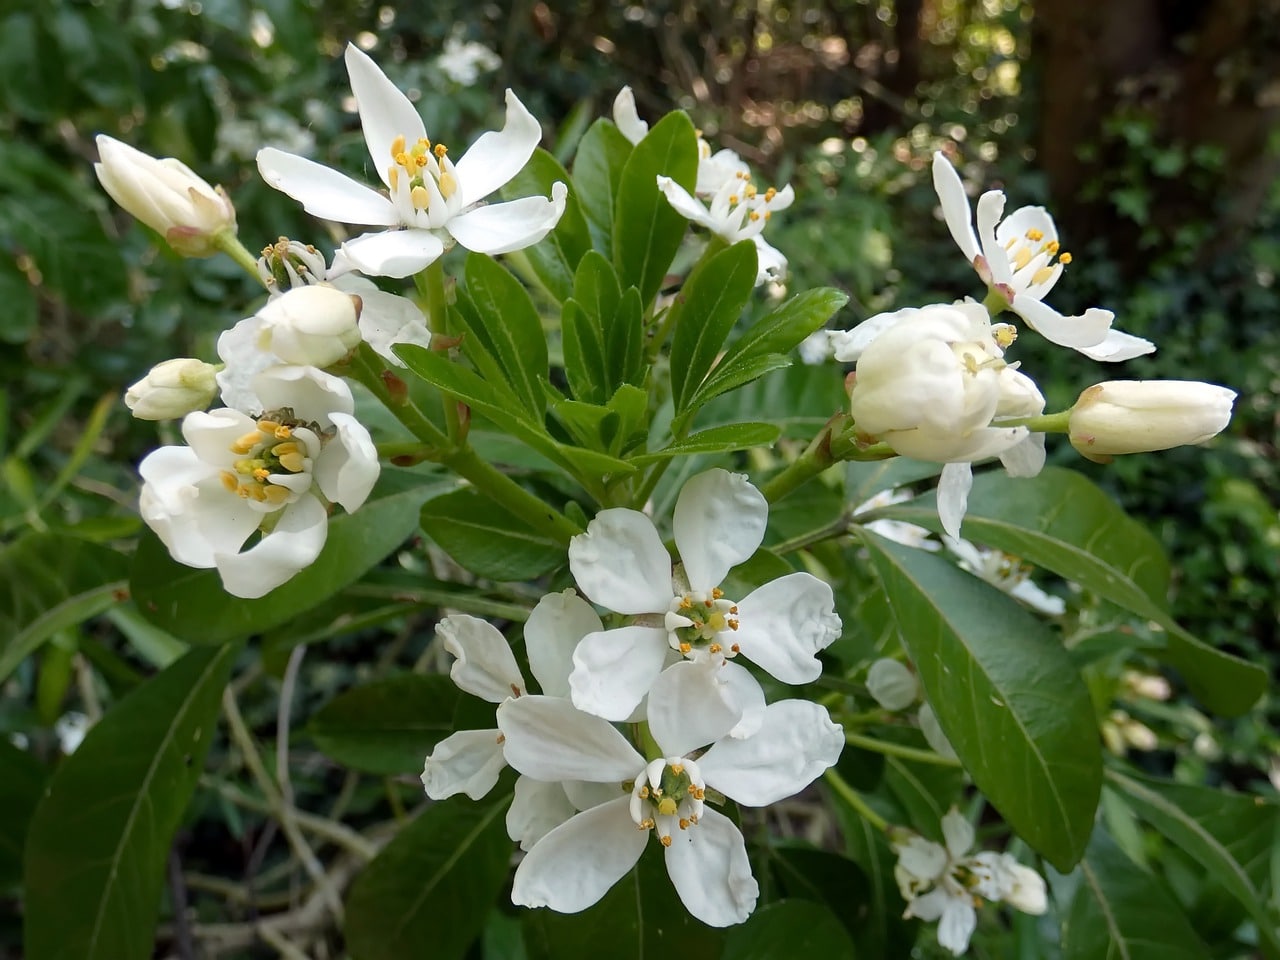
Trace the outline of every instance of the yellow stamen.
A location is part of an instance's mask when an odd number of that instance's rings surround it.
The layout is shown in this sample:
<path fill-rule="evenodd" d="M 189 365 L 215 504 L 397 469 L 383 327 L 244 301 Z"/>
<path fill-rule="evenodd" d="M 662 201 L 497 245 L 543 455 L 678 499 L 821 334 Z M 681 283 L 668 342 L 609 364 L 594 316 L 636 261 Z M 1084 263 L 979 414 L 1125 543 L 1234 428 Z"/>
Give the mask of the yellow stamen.
<path fill-rule="evenodd" d="M 258 468 L 252 471 L 252 475 L 254 479 L 260 482 L 266 481 L 270 475 L 270 471 L 264 468 Z"/>
<path fill-rule="evenodd" d="M 1022 247 L 1017 250 L 1013 257 L 1014 270 L 1019 270 L 1026 266 L 1030 261 L 1032 257 L 1032 253 L 1027 247 Z"/>
<path fill-rule="evenodd" d="M 712 598 L 717 600 L 722 598 L 724 596 L 723 592 L 718 588 L 713 588 L 711 592 Z"/>
<path fill-rule="evenodd" d="M 500 732 L 496 738 L 495 743 L 499 745 L 505 743 L 505 735 Z"/>
<path fill-rule="evenodd" d="M 679 644 L 680 653 L 688 655 L 691 651 L 691 645 L 687 642 L 683 642 Z"/>
<path fill-rule="evenodd" d="M 1043 239 L 1044 234 L 1041 230 L 1033 228 L 1027 231 L 1025 235 L 1027 239 L 1033 242 L 1038 242 Z"/>
<path fill-rule="evenodd" d="M 765 198 L 765 202 L 769 202 L 773 200 L 777 194 L 776 188 L 771 187 L 766 190 L 764 200 Z"/>
<path fill-rule="evenodd" d="M 639 797 L 642 799 L 648 799 L 650 795 L 650 790 L 648 786 L 642 786 L 639 792 Z"/>
<path fill-rule="evenodd" d="M 289 439 L 293 434 L 292 428 L 286 425 L 280 425 L 273 431 L 273 435 L 276 439 L 283 440 Z"/>
<path fill-rule="evenodd" d="M 298 452 L 293 452 L 279 458 L 281 466 L 292 473 L 301 473 L 305 468 L 305 459 L 302 454 Z"/>
<path fill-rule="evenodd" d="M 760 215 L 757 211 L 753 211 L 749 213 L 748 219 L 753 222 L 760 220 Z"/>
<path fill-rule="evenodd" d="M 1057 253 L 1060 246 L 1057 240 L 1049 241 L 1045 246 L 1045 251 L 1051 255 Z"/>
<path fill-rule="evenodd" d="M 431 151 L 432 147 L 430 140 L 426 136 L 419 138 L 415 146 L 415 152 L 421 151 L 423 153 Z"/>
<path fill-rule="evenodd" d="M 678 822 L 681 830 L 687 830 L 691 823 L 691 821 L 687 818 L 680 818 Z"/>
<path fill-rule="evenodd" d="M 406 140 L 403 135 L 399 135 L 392 142 L 390 150 L 392 158 L 398 162 L 400 157 L 404 152 L 406 148 Z"/>
<path fill-rule="evenodd" d="M 242 436 L 235 441 L 229 448 L 231 452 L 237 455 L 245 455 L 252 451 L 258 444 L 261 438 L 257 433 L 250 433 Z"/>
<path fill-rule="evenodd" d="M 721 652 L 722 648 L 720 644 L 716 643 L 711 643 L 708 648 L 710 653 L 717 654 Z"/>
<path fill-rule="evenodd" d="M 1059 262 L 1065 265 L 1072 263 L 1072 255 L 1068 252 L 1063 252 L 1058 258 Z"/>
<path fill-rule="evenodd" d="M 298 443 L 290 441 L 290 442 L 278 444 L 272 448 L 272 454 L 279 458 L 300 452 L 301 449 Z"/>
<path fill-rule="evenodd" d="M 453 174 L 447 171 L 443 171 L 440 175 L 439 180 L 439 188 L 442 195 L 446 200 L 452 196 L 457 190 L 457 182 Z"/>
<path fill-rule="evenodd" d="M 234 473 L 225 470 L 220 473 L 221 481 L 225 489 L 229 492 L 234 492 L 238 489 L 239 483 L 238 479 Z"/>
<path fill-rule="evenodd" d="M 258 430 L 263 434 L 273 435 L 280 426 L 279 422 L 267 419 L 258 420 Z"/>
<path fill-rule="evenodd" d="M 400 168 L 394 165 L 388 168 L 388 177 L 390 190 L 394 195 L 398 190 L 398 185 Z"/>
<path fill-rule="evenodd" d="M 665 847 L 670 847 L 673 841 L 670 835 L 665 835 L 660 838 L 661 844 Z"/>
<path fill-rule="evenodd" d="M 684 768 L 682 764 L 670 764 L 669 768 L 675 775 L 679 776 L 684 772 Z"/>
<path fill-rule="evenodd" d="M 447 146 L 442 143 L 438 143 L 434 148 L 434 154 L 438 159 L 442 159 L 447 154 L 448 150 Z"/>
<path fill-rule="evenodd" d="M 280 485 L 270 484 L 264 487 L 259 488 L 262 492 L 262 499 L 274 505 L 280 505 L 284 503 L 289 499 L 291 492 L 288 488 Z"/>
<path fill-rule="evenodd" d="M 1053 268 L 1045 266 L 1038 269 L 1032 276 L 1031 281 L 1033 285 L 1041 284 L 1049 279 L 1053 272 Z"/>
<path fill-rule="evenodd" d="M 424 186 L 416 186 L 411 190 L 410 195 L 411 202 L 415 209 L 420 210 L 424 210 L 428 208 L 430 200 L 430 195 Z"/>
<path fill-rule="evenodd" d="M 740 653 L 740 645 L 736 643 L 731 645 L 730 650 L 735 654 Z M 737 622 L 735 621 L 733 625 L 732 629 L 737 629 Z"/>
<path fill-rule="evenodd" d="M 729 205 L 737 205 L 740 201 L 740 197 L 736 194 L 732 194 L 728 199 Z"/>
<path fill-rule="evenodd" d="M 674 815 L 677 811 L 678 805 L 676 801 L 670 798 L 664 798 L 657 804 L 658 811 L 661 815 L 668 816 Z"/>

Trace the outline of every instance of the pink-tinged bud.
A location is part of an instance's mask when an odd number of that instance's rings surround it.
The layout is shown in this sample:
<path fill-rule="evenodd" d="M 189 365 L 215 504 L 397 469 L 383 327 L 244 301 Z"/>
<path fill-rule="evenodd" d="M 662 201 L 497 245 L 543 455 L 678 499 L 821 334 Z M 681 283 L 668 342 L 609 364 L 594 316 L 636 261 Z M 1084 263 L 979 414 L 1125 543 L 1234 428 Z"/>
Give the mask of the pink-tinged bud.
<path fill-rule="evenodd" d="M 1069 417 L 1069 441 L 1086 458 L 1099 462 L 1108 462 L 1111 456 L 1162 450 L 1178 446 L 1203 443 L 1222 431 L 1229 422 L 1236 393 L 1225 387 L 1197 381 L 1156 380 L 1152 381 L 1110 381 L 1092 386 L 1082 392 Z"/>
<path fill-rule="evenodd" d="M 98 135 L 97 140 L 100 159 L 94 169 L 105 191 L 123 208 L 141 222 L 162 235 L 178 254 L 190 257 L 210 256 L 218 251 L 215 236 L 236 230 L 236 211 L 222 188 L 212 186 L 175 158 L 154 158 L 106 135 Z"/>

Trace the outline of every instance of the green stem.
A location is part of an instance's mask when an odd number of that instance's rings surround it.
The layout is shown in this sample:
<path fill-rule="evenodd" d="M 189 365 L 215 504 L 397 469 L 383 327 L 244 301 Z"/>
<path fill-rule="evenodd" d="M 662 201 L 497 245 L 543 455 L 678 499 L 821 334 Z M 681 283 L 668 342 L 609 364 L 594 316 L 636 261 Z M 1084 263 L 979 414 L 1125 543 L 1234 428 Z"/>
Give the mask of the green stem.
<path fill-rule="evenodd" d="M 416 463 L 433 457 L 436 451 L 434 447 L 414 441 L 405 441 L 401 442 L 386 442 L 376 444 L 377 453 L 381 459 L 394 460 L 398 458 L 402 460 L 410 459 Z"/>
<path fill-rule="evenodd" d="M 567 517 L 480 458 L 472 448 L 466 446 L 447 452 L 439 461 L 466 479 L 481 493 L 524 520 L 531 526 L 561 543 L 567 544 L 572 537 L 583 532 L 581 528 Z"/>
<path fill-rule="evenodd" d="M 998 425 L 1002 427 L 1025 426 L 1034 432 L 1053 433 L 1069 433 L 1069 421 L 1071 410 L 1069 409 L 1061 412 L 1013 420 L 1001 420 Z"/>
<path fill-rule="evenodd" d="M 266 286 L 258 271 L 257 259 L 240 241 L 236 234 L 231 230 L 227 230 L 214 235 L 214 245 L 245 270 L 255 281 Z"/>
<path fill-rule="evenodd" d="M 792 538 L 770 548 L 775 553 L 782 555 L 809 547 L 821 542 L 846 535 L 849 527 L 850 517 L 842 513 L 835 521 L 821 528 Z"/>
<path fill-rule="evenodd" d="M 421 271 L 414 275 L 415 286 L 426 304 L 428 328 L 433 336 L 447 336 L 449 332 L 444 270 L 442 260 L 437 259 Z M 457 398 L 444 392 L 442 398 L 447 437 L 453 443 L 457 443 L 463 438 Z"/>
<path fill-rule="evenodd" d="M 987 310 L 992 319 L 1008 309 L 1010 305 L 1007 296 L 994 286 L 990 286 L 987 295 L 984 299 L 983 305 Z"/>
<path fill-rule="evenodd" d="M 862 736 L 858 734 L 846 732 L 845 739 L 848 744 L 867 750 L 912 761 L 950 767 L 960 767 L 959 761 L 938 754 L 928 750 L 924 750 Z"/>
<path fill-rule="evenodd" d="M 425 416 L 419 408 L 409 398 L 394 395 L 382 375 L 386 368 L 381 359 L 368 343 L 362 342 L 354 353 L 349 374 L 373 393 L 419 441 L 442 450 L 450 446 L 449 438 Z"/>
<path fill-rule="evenodd" d="M 846 782 L 832 767 L 825 772 L 824 777 L 831 788 L 860 816 L 881 832 L 888 829 L 888 822 L 868 806 L 866 802 L 857 791 Z"/>
<path fill-rule="evenodd" d="M 803 454 L 782 471 L 761 487 L 761 491 L 770 504 L 775 503 L 802 485 L 820 474 L 835 462 L 830 449 L 831 428 L 829 423 L 811 442 Z"/>

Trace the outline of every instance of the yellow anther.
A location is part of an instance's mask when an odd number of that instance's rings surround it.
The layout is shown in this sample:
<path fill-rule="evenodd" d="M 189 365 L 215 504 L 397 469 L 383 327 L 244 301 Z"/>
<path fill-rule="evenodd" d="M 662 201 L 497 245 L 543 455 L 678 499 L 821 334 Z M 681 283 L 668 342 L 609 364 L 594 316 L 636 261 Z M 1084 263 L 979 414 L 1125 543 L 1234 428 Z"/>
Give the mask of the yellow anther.
<path fill-rule="evenodd" d="M 730 650 L 735 654 L 740 653 L 740 644 L 735 643 L 731 645 Z M 737 624 L 735 620 L 732 628 L 736 630 L 737 628 Z"/>
<path fill-rule="evenodd" d="M 997 344 L 1003 349 L 1009 347 L 1017 338 L 1017 332 L 1016 328 L 1009 324 L 1001 324 L 993 328 L 993 336 Z"/>
<path fill-rule="evenodd" d="M 735 631 L 739 630 L 739 621 L 736 619 L 731 619 L 727 621 L 730 630 Z M 734 645 L 733 649 L 736 654 L 737 651 L 737 645 Z"/>
<path fill-rule="evenodd" d="M 442 143 L 437 143 L 434 148 L 434 153 L 437 158 L 442 158 L 447 154 L 448 150 L 447 146 Z"/>
<path fill-rule="evenodd" d="M 262 419 L 258 421 L 258 430 L 262 433 L 270 435 L 274 434 L 281 424 L 276 421 L 268 419 Z M 246 434 L 246 438 L 252 435 Z"/>
<path fill-rule="evenodd" d="M 252 471 L 252 475 L 254 479 L 260 482 L 266 481 L 270 475 L 270 471 L 264 468 L 257 468 Z"/>
<path fill-rule="evenodd" d="M 249 453 L 258 445 L 262 438 L 256 433 L 248 433 L 237 439 L 229 448 L 232 453 L 239 455 L 244 455 Z"/>
<path fill-rule="evenodd" d="M 748 199 L 752 199 L 756 197 L 758 192 L 756 187 L 753 185 L 748 185 L 745 191 L 745 194 Z"/>
<path fill-rule="evenodd" d="M 648 786 L 642 786 L 638 794 L 641 799 L 648 799 L 650 795 L 650 791 Z"/>
<path fill-rule="evenodd" d="M 1027 239 L 1033 242 L 1038 242 L 1043 239 L 1044 234 L 1041 230 L 1033 228 L 1028 230 L 1025 235 Z"/>
<path fill-rule="evenodd" d="M 392 165 L 388 170 L 388 177 L 390 190 L 394 195 L 398 190 L 398 186 L 400 167 Z"/>
<path fill-rule="evenodd" d="M 284 457 L 294 453 L 300 452 L 301 449 L 296 442 L 292 441 L 278 444 L 272 448 L 272 454 L 278 458 Z"/>
<path fill-rule="evenodd" d="M 638 824 L 639 828 L 644 830 L 653 829 L 656 825 L 654 818 L 647 818 Z"/>
<path fill-rule="evenodd" d="M 687 642 L 683 642 L 679 644 L 679 649 L 681 653 L 686 655 L 691 652 L 691 645 Z"/>
<path fill-rule="evenodd" d="M 496 744 L 500 745 L 505 743 L 505 735 L 500 732 L 499 733 L 495 741 Z"/>
<path fill-rule="evenodd" d="M 679 826 L 681 830 L 687 830 L 691 823 L 691 821 L 687 818 L 680 818 L 678 822 Z"/>
<path fill-rule="evenodd" d="M 1049 279 L 1053 272 L 1053 268 L 1045 266 L 1038 269 L 1033 275 L 1030 282 L 1034 285 L 1043 283 Z"/>
<path fill-rule="evenodd" d="M 420 152 L 424 153 L 429 151 L 433 148 L 429 139 L 425 136 L 418 139 L 415 146 L 415 153 Z"/>
<path fill-rule="evenodd" d="M 735 176 L 739 179 L 748 180 L 750 175 L 742 171 L 735 171 Z"/>
<path fill-rule="evenodd" d="M 289 499 L 291 492 L 288 488 L 280 485 L 273 484 L 269 484 L 258 489 L 262 492 L 262 496 L 256 499 L 264 500 L 274 505 L 280 505 L 284 503 Z"/>
<path fill-rule="evenodd" d="M 522 692 L 518 685 L 513 683 L 509 685 L 513 698 L 519 698 L 522 694 Z"/>
<path fill-rule="evenodd" d="M 1058 258 L 1059 262 L 1065 265 L 1072 263 L 1072 255 L 1068 252 L 1062 252 Z"/>
<path fill-rule="evenodd" d="M 1052 240 L 1045 245 L 1045 251 L 1051 255 L 1057 253 L 1060 246 L 1058 240 Z"/>
<path fill-rule="evenodd" d="M 443 171 L 440 175 L 438 183 L 441 194 L 446 200 L 456 192 L 458 187 L 456 179 L 453 174 L 447 171 Z"/>
<path fill-rule="evenodd" d="M 661 799 L 657 806 L 659 814 L 666 816 L 671 816 L 676 814 L 678 807 L 678 803 L 673 799 L 668 797 Z"/>
<path fill-rule="evenodd" d="M 686 596 L 681 599 L 679 606 L 679 609 L 685 610 L 690 608 L 693 605 L 689 597 Z"/>
<path fill-rule="evenodd" d="M 236 487 L 236 494 L 242 499 L 249 499 L 251 496 L 251 492 L 248 487 L 241 485 Z"/>
<path fill-rule="evenodd" d="M 719 654 L 722 650 L 721 644 L 715 643 L 711 643 L 708 648 L 709 652 L 713 654 Z"/>
<path fill-rule="evenodd" d="M 399 158 L 404 152 L 406 148 L 406 138 L 402 135 L 398 135 L 391 144 L 390 151 L 392 158 L 399 162 Z"/>
<path fill-rule="evenodd" d="M 284 424 L 277 426 L 272 435 L 277 439 L 282 440 L 286 440 L 292 437 L 294 429 Z"/>
<path fill-rule="evenodd" d="M 235 474 L 230 471 L 223 470 L 220 474 L 221 481 L 225 489 L 229 492 L 236 492 L 239 486 L 239 481 Z"/>
<path fill-rule="evenodd" d="M 696 825 L 699 821 L 699 817 L 695 813 L 689 817 L 690 823 Z M 702 799 L 702 795 L 700 791 L 698 799 Z"/>
<path fill-rule="evenodd" d="M 749 213 L 748 218 L 750 221 L 754 222 L 759 220 L 761 215 L 757 211 L 753 211 Z"/>
<path fill-rule="evenodd" d="M 724 596 L 723 591 L 718 588 L 713 588 L 711 592 L 712 598 L 717 600 L 722 598 Z"/>
<path fill-rule="evenodd" d="M 411 202 L 414 208 L 418 210 L 424 210 L 428 208 L 430 200 L 430 195 L 424 186 L 419 185 L 413 188 L 410 193 Z"/>
<path fill-rule="evenodd" d="M 673 841 L 671 835 L 665 835 L 660 838 L 661 844 L 665 847 L 670 847 Z"/>
<path fill-rule="evenodd" d="M 1032 253 L 1027 247 L 1022 247 L 1017 250 L 1012 259 L 1015 271 L 1021 269 L 1029 263 L 1032 257 Z"/>
<path fill-rule="evenodd" d="M 765 198 L 765 202 L 769 202 L 773 200 L 777 194 L 776 188 L 771 187 L 766 190 L 764 200 Z"/>
<path fill-rule="evenodd" d="M 736 194 L 732 194 L 728 199 L 729 205 L 737 205 L 740 201 L 740 197 Z"/>
<path fill-rule="evenodd" d="M 403 151 L 394 156 L 396 164 L 405 169 L 411 176 L 416 173 L 417 162 L 413 156 Z"/>
<path fill-rule="evenodd" d="M 705 789 L 701 787 L 691 785 L 689 789 L 690 795 L 696 800 L 703 800 L 705 797 Z"/>
<path fill-rule="evenodd" d="M 301 452 L 291 452 L 279 458 L 280 464 L 286 470 L 292 473 L 301 473 L 305 468 L 305 458 Z"/>
<path fill-rule="evenodd" d="M 770 220 L 772 215 L 772 211 L 766 210 L 763 215 L 766 222 Z"/>
<path fill-rule="evenodd" d="M 713 600 L 709 599 L 703 601 L 703 605 L 707 608 L 711 608 L 713 605 Z"/>
<path fill-rule="evenodd" d="M 737 615 L 739 611 L 738 605 L 734 604 L 729 609 L 729 613 L 732 615 Z"/>
<path fill-rule="evenodd" d="M 684 768 L 682 764 L 675 763 L 677 764 L 669 764 L 669 769 L 676 775 L 678 776 L 684 773 Z"/>

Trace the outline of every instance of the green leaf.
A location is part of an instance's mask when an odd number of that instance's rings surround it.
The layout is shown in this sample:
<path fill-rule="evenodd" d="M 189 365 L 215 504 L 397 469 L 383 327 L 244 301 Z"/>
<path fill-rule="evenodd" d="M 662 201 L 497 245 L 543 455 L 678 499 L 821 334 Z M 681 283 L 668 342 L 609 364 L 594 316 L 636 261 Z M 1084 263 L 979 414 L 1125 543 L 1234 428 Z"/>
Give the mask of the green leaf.
<path fill-rule="evenodd" d="M 1063 872 L 1076 862 L 1087 843 L 1100 793 L 1102 772 L 1097 730 L 1089 694 L 1066 652 L 1044 624 L 1013 600 L 935 555 L 895 544 L 864 529 L 859 531 L 885 590 L 901 642 L 910 655 L 941 726 L 976 784 L 1020 835 Z"/>
<path fill-rule="evenodd" d="M 0 596 L 0 681 L 6 678 L 30 654 L 55 633 L 89 619 L 122 600 L 127 586 L 128 558 L 107 547 L 62 534 L 32 532 L 0 550 L 0 580 L 8 584 L 7 593 Z"/>
<path fill-rule="evenodd" d="M 1161 625 L 1167 631 L 1168 647 L 1153 654 L 1178 669 L 1196 697 L 1213 711 L 1230 717 L 1243 712 L 1260 696 L 1267 682 L 1265 669 L 1208 646 L 1182 629 L 1167 613 L 1169 570 L 1162 548 L 1149 532 L 1130 517 L 1102 490 L 1075 471 L 1049 467 L 1034 479 L 1011 479 L 993 471 L 976 476 L 964 522 L 964 536 L 1021 557 L 1077 583 L 1125 609 Z M 932 494 L 878 514 L 940 530 Z"/>
<path fill-rule="evenodd" d="M 680 901 L 666 873 L 660 844 L 648 843 L 637 867 L 616 883 L 597 904 L 575 915 L 558 914 L 544 908 L 523 911 L 526 940 L 531 959 L 542 960 L 601 956 L 606 943 L 608 960 L 651 960 L 658 957 L 719 957 L 725 934 L 694 919 Z"/>
<path fill-rule="evenodd" d="M 595 249 L 606 257 L 611 257 L 615 207 L 624 168 L 633 150 L 632 145 L 610 120 L 601 117 L 588 129 L 578 147 L 573 163 L 573 184 L 587 222 Z"/>
<path fill-rule="evenodd" d="M 842 922 L 851 935 L 858 936 L 858 911 L 849 909 L 849 904 L 865 904 L 872 897 L 868 881 L 861 868 L 852 859 L 838 854 L 803 846 L 779 845 L 767 849 L 772 877 L 783 898 L 800 898 L 824 905 Z"/>
<path fill-rule="evenodd" d="M 29 960 L 131 960 L 151 957 L 168 853 L 173 837 L 201 773 L 214 730 L 220 699 L 238 648 L 230 646 L 194 650 L 120 700 L 88 734 L 78 749 L 61 763 L 31 823 L 26 850 L 25 949 Z"/>
<path fill-rule="evenodd" d="M 767 354 L 760 356 L 742 358 L 730 365 L 718 364 L 696 390 L 689 402 L 690 409 L 697 409 L 714 398 L 756 380 L 773 371 L 791 366 L 791 359 L 781 354 Z"/>
<path fill-rule="evenodd" d="M 509 384 L 518 398 L 540 418 L 546 403 L 539 382 L 548 376 L 547 345 L 537 310 L 524 286 L 503 267 L 488 256 L 473 253 L 468 256 L 465 271 L 466 289 L 479 321 L 474 332 L 485 340 L 486 349 L 501 363 Z"/>
<path fill-rule="evenodd" d="M 746 922 L 729 930 L 722 956 L 723 960 L 776 960 L 783 957 L 811 957 L 826 960 L 854 960 L 855 955 L 852 941 L 835 914 L 824 905 L 805 899 L 778 901 L 757 909 Z"/>
<path fill-rule="evenodd" d="M 591 248 L 591 235 L 569 174 L 554 156 L 539 147 L 521 170 L 501 191 L 507 201 L 534 195 L 550 197 L 554 183 L 560 182 L 569 187 L 565 209 L 556 226 L 545 239 L 523 251 L 534 271 L 547 290 L 558 302 L 563 303 L 572 292 L 574 273 L 582 256 Z"/>
<path fill-rule="evenodd" d="M 657 176 L 668 176 L 691 193 L 694 188 L 698 163 L 697 136 L 687 114 L 677 111 L 669 114 L 651 128 L 647 136 L 634 148 L 626 162 L 618 188 L 612 234 L 613 262 L 623 285 L 637 287 L 643 304 L 652 303 L 688 228 L 688 222 L 671 207 L 657 186 Z"/>
<path fill-rule="evenodd" d="M 458 699 L 458 689 L 446 675 L 402 674 L 370 682 L 345 691 L 330 701 L 311 718 L 306 729 L 323 753 L 352 769 L 383 775 L 420 773 L 425 759 L 437 743 L 453 732 L 453 715 Z"/>
<path fill-rule="evenodd" d="M 607 358 L 611 384 L 642 384 L 648 369 L 644 351 L 644 310 L 639 292 L 635 287 L 628 287 L 623 293 L 617 309 L 611 318 L 604 317 L 604 326 Z"/>
<path fill-rule="evenodd" d="M 793 297 L 751 326 L 727 351 L 721 366 L 740 360 L 772 354 L 787 354 L 813 333 L 822 328 L 827 321 L 848 302 L 848 294 L 833 288 L 816 288 Z"/>
<path fill-rule="evenodd" d="M 434 960 L 458 960 L 482 932 L 487 913 L 506 882 L 512 846 L 505 832 L 504 815 L 510 795 L 491 796 L 482 804 L 461 796 L 431 805 L 391 841 L 354 881 L 346 902 L 345 943 L 354 960 L 395 960 L 428 955 Z"/>
<path fill-rule="evenodd" d="M 1257 924 L 1260 935 L 1269 943 L 1273 956 L 1280 955 L 1280 927 L 1265 906 L 1261 891 L 1269 879 L 1272 853 L 1280 839 L 1280 807 L 1265 798 L 1187 784 L 1170 783 L 1109 771 L 1108 779 L 1126 798 L 1135 811 L 1186 853 L 1246 908 Z"/>
<path fill-rule="evenodd" d="M 1178 904 L 1153 876 L 1131 862 L 1099 826 L 1079 867 L 1082 881 L 1074 897 L 1063 926 L 1062 960 L 1144 960 L 1153 956 L 1166 960 L 1207 960 L 1210 955 Z"/>
<path fill-rule="evenodd" d="M 710 370 L 754 289 L 757 266 L 757 252 L 751 241 L 742 241 L 708 258 L 701 260 L 690 275 L 671 309 L 673 330 L 670 361 L 673 399 L 677 415 L 685 412 L 696 390 Z"/>
<path fill-rule="evenodd" d="M 679 456 L 718 453 L 774 444 L 781 433 L 780 427 L 769 423 L 737 423 L 708 428 L 682 439 L 674 441 L 662 450 L 631 457 L 630 462 L 636 465 L 646 465 Z"/>
<path fill-rule="evenodd" d="M 23 853 L 29 824 L 44 791 L 47 774 L 46 767 L 30 753 L 14 745 L 5 737 L 0 737 L 0 780 L 5 786 L 0 792 L 0 889 L 17 886 L 22 876 Z"/>
<path fill-rule="evenodd" d="M 341 514 L 330 520 L 325 545 L 318 558 L 298 575 L 260 599 L 244 600 L 225 593 L 215 570 L 195 570 L 172 561 L 160 540 L 150 533 L 141 540 L 133 565 L 132 592 L 139 609 L 151 622 L 186 642 L 216 644 L 260 633 L 296 617 L 358 579 L 404 541 L 417 528 L 419 504 L 435 491 L 454 488 L 453 480 L 424 483 L 424 475 L 385 469 L 370 499 L 355 514 Z"/>
<path fill-rule="evenodd" d="M 605 446 L 603 438 L 606 432 L 610 434 L 618 418 L 616 412 L 609 407 L 556 396 L 548 401 L 551 412 L 581 446 L 601 449 Z M 555 393 L 554 389 L 547 385 L 548 392 Z"/>
<path fill-rule="evenodd" d="M 426 502 L 421 511 L 421 528 L 463 568 L 479 576 L 501 581 L 520 581 L 537 577 L 553 569 L 565 561 L 564 545 L 529 527 L 524 521 L 472 489 L 463 489 Z"/>
<path fill-rule="evenodd" d="M 605 399 L 609 377 L 605 352 L 604 334 L 598 319 L 572 299 L 564 303 L 561 316 L 562 343 L 566 377 L 574 397 L 582 402 L 599 403 Z"/>

